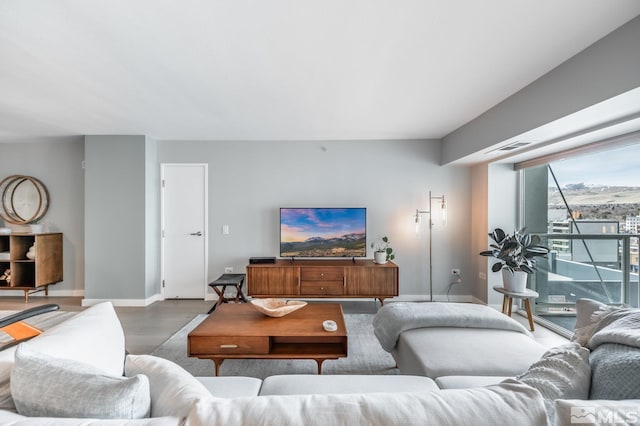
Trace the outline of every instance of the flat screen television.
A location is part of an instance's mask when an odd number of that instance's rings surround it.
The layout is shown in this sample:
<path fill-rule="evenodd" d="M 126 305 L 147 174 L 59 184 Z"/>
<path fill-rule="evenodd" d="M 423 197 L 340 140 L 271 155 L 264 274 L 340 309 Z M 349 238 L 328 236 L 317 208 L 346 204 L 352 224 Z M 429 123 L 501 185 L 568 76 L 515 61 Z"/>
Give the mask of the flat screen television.
<path fill-rule="evenodd" d="M 366 257 L 367 252 L 366 237 L 366 208 L 280 208 L 280 257 L 300 257 Z"/>

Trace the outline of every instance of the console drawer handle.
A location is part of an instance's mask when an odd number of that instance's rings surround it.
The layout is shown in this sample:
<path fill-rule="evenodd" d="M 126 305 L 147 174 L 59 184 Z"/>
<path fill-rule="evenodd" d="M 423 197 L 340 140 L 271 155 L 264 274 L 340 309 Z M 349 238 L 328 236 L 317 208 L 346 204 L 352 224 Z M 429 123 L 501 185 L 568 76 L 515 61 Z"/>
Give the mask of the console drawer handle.
<path fill-rule="evenodd" d="M 224 349 L 233 349 L 238 348 L 238 345 L 234 344 L 223 344 L 219 346 L 221 347 L 219 348 Z"/>

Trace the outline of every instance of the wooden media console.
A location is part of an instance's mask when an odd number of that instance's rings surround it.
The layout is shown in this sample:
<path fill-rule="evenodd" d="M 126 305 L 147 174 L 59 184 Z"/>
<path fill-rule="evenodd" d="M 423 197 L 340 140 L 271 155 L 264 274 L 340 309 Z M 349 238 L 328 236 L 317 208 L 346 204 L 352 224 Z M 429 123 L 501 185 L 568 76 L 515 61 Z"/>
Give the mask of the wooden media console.
<path fill-rule="evenodd" d="M 278 259 L 274 264 L 247 264 L 247 291 L 249 296 L 264 298 L 268 297 L 283 298 L 376 298 L 383 304 L 385 299 L 398 296 L 398 283 L 399 267 L 391 261 L 384 264 L 377 264 L 369 260 L 294 260 Z"/>

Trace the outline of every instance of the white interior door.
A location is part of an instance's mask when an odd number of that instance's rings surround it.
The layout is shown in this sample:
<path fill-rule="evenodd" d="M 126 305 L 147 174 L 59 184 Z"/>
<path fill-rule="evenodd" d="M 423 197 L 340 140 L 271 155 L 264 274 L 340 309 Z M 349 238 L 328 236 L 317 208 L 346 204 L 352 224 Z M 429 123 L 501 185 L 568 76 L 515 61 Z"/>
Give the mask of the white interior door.
<path fill-rule="evenodd" d="M 175 298 L 204 299 L 206 294 L 207 260 L 208 256 L 207 243 L 208 191 L 207 187 L 208 171 L 207 164 L 161 164 L 162 192 L 161 199 L 162 209 L 162 268 L 163 298 L 168 299 Z"/>

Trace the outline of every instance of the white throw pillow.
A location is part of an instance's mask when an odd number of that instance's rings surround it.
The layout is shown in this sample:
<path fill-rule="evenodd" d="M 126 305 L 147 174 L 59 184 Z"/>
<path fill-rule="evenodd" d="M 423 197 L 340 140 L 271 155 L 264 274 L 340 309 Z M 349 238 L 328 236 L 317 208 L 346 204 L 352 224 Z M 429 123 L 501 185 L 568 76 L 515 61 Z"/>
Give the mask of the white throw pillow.
<path fill-rule="evenodd" d="M 192 405 L 197 399 L 212 398 L 211 394 L 202 383 L 181 367 L 173 362 L 168 360 L 150 355 L 127 355 L 125 363 L 125 375 L 129 377 L 142 374 L 148 377 L 150 385 L 151 405 L 151 417 L 157 417 L 168 416 L 183 417 L 187 416 Z"/>
<path fill-rule="evenodd" d="M 557 399 L 588 399 L 591 379 L 591 370 L 589 362 L 590 351 L 574 341 L 549 350 L 525 372 L 517 376 L 516 379 L 540 391 L 544 399 L 550 421 L 553 417 L 555 408 L 553 402 Z"/>
<path fill-rule="evenodd" d="M 10 376 L 14 361 L 16 346 L 0 351 L 0 410 L 16 410 L 11 396 L 10 383 Z"/>
<path fill-rule="evenodd" d="M 552 400 L 560 398 L 567 399 L 588 399 L 591 375 L 589 360 L 590 351 L 579 344 L 574 342 L 559 346 L 548 351 L 525 372 L 515 378 L 539 390 L 545 399 Z"/>
<path fill-rule="evenodd" d="M 11 376 L 11 391 L 18 413 L 30 417 L 58 417 L 116 419 L 135 419 L 148 417 L 150 410 L 150 395 L 148 378 L 142 375 L 129 378 L 111 375 L 90 365 L 72 360 L 57 358 L 33 351 L 28 346 L 20 345 L 15 354 L 15 361 Z"/>
<path fill-rule="evenodd" d="M 35 351 L 45 353 L 51 356 L 79 361 L 91 365 L 113 375 L 121 376 L 124 370 L 125 348 L 125 340 L 123 330 L 113 306 L 110 302 L 105 302 L 90 307 L 71 318 L 45 331 L 40 335 L 26 342 Z"/>
<path fill-rule="evenodd" d="M 122 375 L 124 366 L 125 350 L 124 332 L 113 307 L 110 302 L 104 302 L 90 307 L 67 320 L 45 331 L 22 345 L 28 345 L 34 350 L 51 356 L 79 361 L 93 366 L 113 375 Z M 0 353 L 0 409 L 15 410 L 11 395 L 9 379 L 14 360 L 15 346 Z"/>
<path fill-rule="evenodd" d="M 576 303 L 576 323 L 574 333 L 571 339 L 572 342 L 576 342 L 585 347 L 594 333 L 598 328 L 603 318 L 612 312 L 620 311 L 622 308 L 615 306 L 611 306 L 594 301 L 590 299 L 579 299 Z"/>

